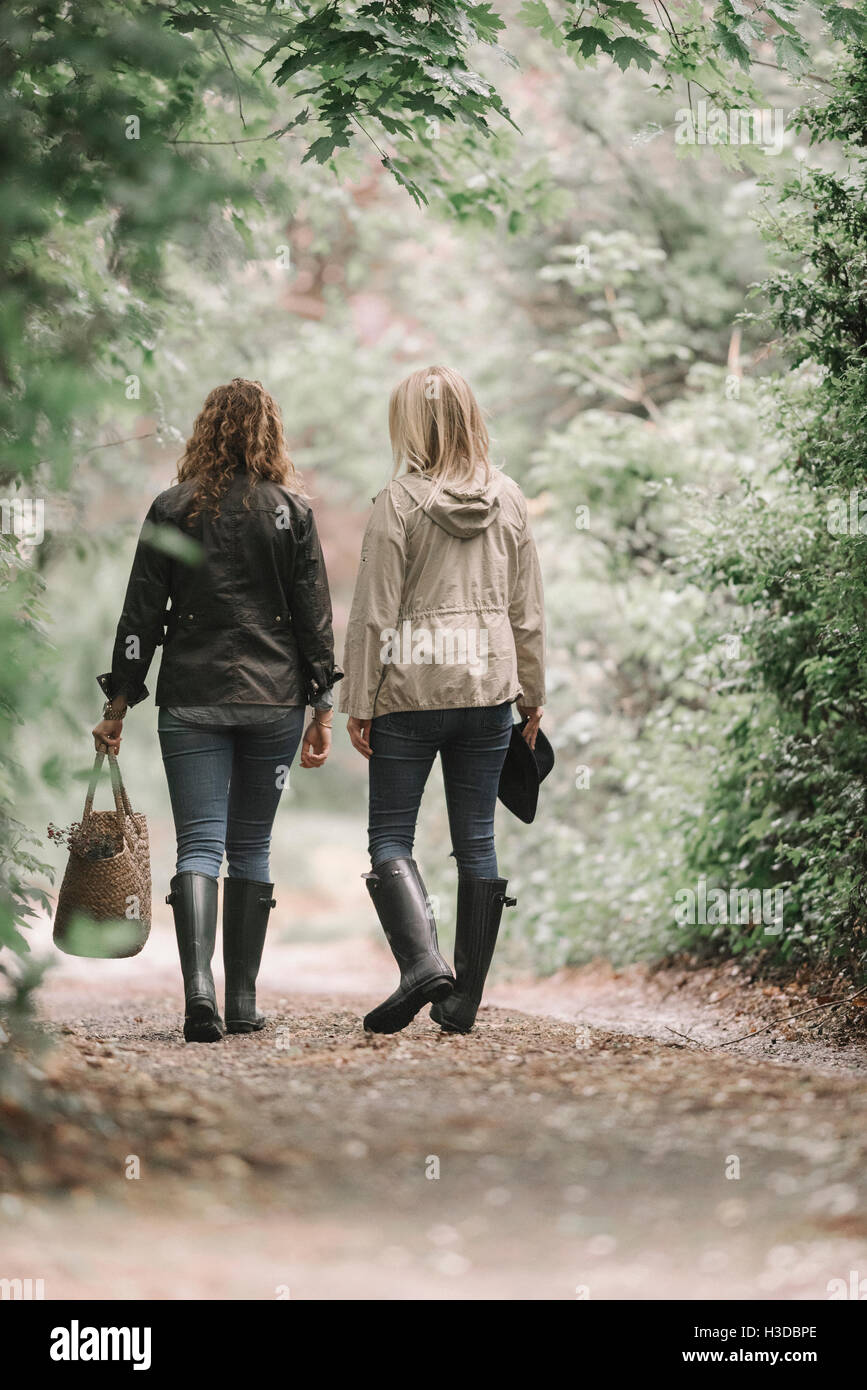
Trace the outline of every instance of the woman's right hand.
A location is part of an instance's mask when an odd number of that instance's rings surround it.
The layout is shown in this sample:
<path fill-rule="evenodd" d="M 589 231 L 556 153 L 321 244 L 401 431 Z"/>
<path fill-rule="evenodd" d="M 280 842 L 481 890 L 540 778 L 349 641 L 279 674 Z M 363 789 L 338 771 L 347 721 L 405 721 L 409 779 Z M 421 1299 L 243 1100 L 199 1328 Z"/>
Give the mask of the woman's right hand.
<path fill-rule="evenodd" d="M 347 726 L 350 740 L 354 748 L 368 760 L 372 757 L 372 751 L 369 741 L 369 735 L 372 721 L 370 719 L 364 720 L 353 717 L 349 717 Z"/>
<path fill-rule="evenodd" d="M 519 703 L 517 707 L 522 721 L 526 718 L 527 722 L 523 730 L 522 736 L 532 750 L 535 746 L 540 723 L 544 712 L 544 707 L 537 707 L 523 706 Z"/>
<path fill-rule="evenodd" d="M 117 756 L 121 740 L 123 724 L 123 720 L 111 720 L 103 719 L 92 730 L 95 748 L 98 753 L 108 751 Z"/>

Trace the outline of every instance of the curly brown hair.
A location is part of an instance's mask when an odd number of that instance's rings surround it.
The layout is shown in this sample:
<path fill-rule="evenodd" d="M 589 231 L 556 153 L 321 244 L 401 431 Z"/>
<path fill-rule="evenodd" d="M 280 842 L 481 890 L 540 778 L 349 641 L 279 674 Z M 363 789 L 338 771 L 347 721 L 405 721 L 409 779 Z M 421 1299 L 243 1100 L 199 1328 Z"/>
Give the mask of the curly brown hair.
<path fill-rule="evenodd" d="M 191 518 L 205 508 L 219 514 L 221 499 L 238 467 L 244 467 L 253 486 L 259 478 L 279 482 L 301 492 L 301 482 L 287 451 L 279 407 L 260 382 L 235 377 L 229 384 L 216 387 L 208 395 L 196 420 L 177 470 L 177 482 L 192 481 L 196 483 Z"/>

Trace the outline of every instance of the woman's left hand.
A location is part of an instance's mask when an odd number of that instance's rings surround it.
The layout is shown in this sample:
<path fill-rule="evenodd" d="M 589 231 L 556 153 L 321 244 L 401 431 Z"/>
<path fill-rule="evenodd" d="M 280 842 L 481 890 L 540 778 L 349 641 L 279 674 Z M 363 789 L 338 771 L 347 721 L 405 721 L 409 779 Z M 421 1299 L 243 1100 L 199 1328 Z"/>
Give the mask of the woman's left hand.
<path fill-rule="evenodd" d="M 545 709 L 541 706 L 524 706 L 518 703 L 517 708 L 521 719 L 527 721 L 523 731 L 522 737 L 532 750 L 534 750 L 541 720 Z"/>
<path fill-rule="evenodd" d="M 331 746 L 331 726 L 322 724 L 313 718 L 304 733 L 300 763 L 302 768 L 318 768 L 324 764 L 328 756 Z"/>

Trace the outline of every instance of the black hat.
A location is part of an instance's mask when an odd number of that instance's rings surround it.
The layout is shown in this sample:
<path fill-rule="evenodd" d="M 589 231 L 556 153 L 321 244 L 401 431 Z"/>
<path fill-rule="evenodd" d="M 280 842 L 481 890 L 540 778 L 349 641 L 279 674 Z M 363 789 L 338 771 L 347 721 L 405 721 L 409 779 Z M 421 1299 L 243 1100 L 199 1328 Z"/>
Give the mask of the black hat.
<path fill-rule="evenodd" d="M 512 727 L 511 740 L 501 774 L 497 796 L 513 814 L 522 821 L 529 824 L 535 819 L 540 784 L 553 768 L 555 760 L 553 748 L 541 728 L 537 732 L 535 751 L 531 749 L 522 736 L 527 723 L 526 719 Z"/>

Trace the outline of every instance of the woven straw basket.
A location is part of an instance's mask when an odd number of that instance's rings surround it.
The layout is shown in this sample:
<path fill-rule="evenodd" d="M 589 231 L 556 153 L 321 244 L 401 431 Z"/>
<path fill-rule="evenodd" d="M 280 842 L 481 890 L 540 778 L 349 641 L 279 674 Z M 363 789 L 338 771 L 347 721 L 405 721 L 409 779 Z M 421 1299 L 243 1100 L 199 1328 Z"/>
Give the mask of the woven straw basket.
<path fill-rule="evenodd" d="M 82 821 L 70 843 L 69 859 L 59 893 L 54 921 L 53 940 L 67 954 L 92 957 L 126 958 L 140 952 L 149 936 L 151 916 L 151 882 L 148 831 L 145 815 L 132 812 L 115 754 L 108 752 L 115 811 L 93 812 L 93 800 L 105 755 L 104 751 L 96 755 L 86 797 Z"/>

